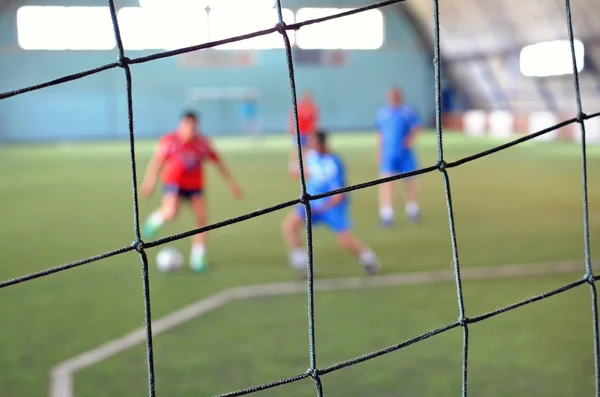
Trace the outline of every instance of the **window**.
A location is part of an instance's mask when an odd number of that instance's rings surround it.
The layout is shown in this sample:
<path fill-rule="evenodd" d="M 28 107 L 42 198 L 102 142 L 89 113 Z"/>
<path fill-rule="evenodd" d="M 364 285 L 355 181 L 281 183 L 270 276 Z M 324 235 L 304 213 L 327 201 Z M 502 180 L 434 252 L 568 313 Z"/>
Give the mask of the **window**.
<path fill-rule="evenodd" d="M 208 42 L 208 23 L 206 13 L 198 7 L 191 7 L 190 8 L 176 9 L 169 11 L 161 11 L 160 18 L 160 24 L 163 24 L 159 30 L 164 35 L 163 48 L 167 50 L 172 50 L 204 43 Z"/>
<path fill-rule="evenodd" d="M 157 50 L 161 49 L 170 50 L 201 44 L 207 41 L 207 29 L 206 14 L 201 10 L 195 8 L 187 9 L 151 9 L 139 7 L 126 7 L 119 10 L 118 17 L 123 43 L 126 50 Z"/>
<path fill-rule="evenodd" d="M 110 11 L 108 7 L 78 7 L 66 7 L 66 15 L 67 15 L 70 50 L 109 50 L 115 47 L 114 31 Z"/>
<path fill-rule="evenodd" d="M 28 6 L 19 8 L 17 15 L 18 42 L 20 47 L 26 50 L 109 50 L 115 48 L 115 42 L 111 18 L 108 7 L 70 7 L 48 6 Z"/>
<path fill-rule="evenodd" d="M 217 8 L 228 8 L 231 10 L 242 7 L 248 6 L 254 9 L 259 8 L 272 8 L 275 4 L 275 0 L 139 0 L 140 7 L 153 8 L 183 8 L 196 7 L 205 8 L 207 5 L 214 9 Z"/>
<path fill-rule="evenodd" d="M 119 10 L 118 15 L 118 19 L 123 45 L 126 50 L 161 50 L 163 46 L 161 42 L 162 36 L 160 31 L 154 27 L 158 26 L 153 19 L 154 14 L 145 9 L 138 7 L 126 7 Z"/>
<path fill-rule="evenodd" d="M 299 48 L 306 49 L 339 49 L 374 50 L 380 48 L 384 41 L 384 29 L 383 14 L 378 10 L 370 10 L 320 23 L 305 26 L 299 29 L 296 34 L 296 41 Z M 350 10 L 349 8 L 300 8 L 296 14 L 296 22 L 327 16 Z"/>
<path fill-rule="evenodd" d="M 232 11 L 244 9 L 247 10 L 258 10 L 269 9 L 274 8 L 276 4 L 276 0 L 205 0 L 203 1 L 213 9 L 228 9 Z"/>
<path fill-rule="evenodd" d="M 559 40 L 557 41 L 543 42 L 527 46 L 523 48 L 520 54 L 520 69 L 522 74 L 529 77 L 540 77 L 570 74 L 573 72 L 570 44 L 568 40 Z M 582 41 L 576 40 L 574 42 L 576 60 L 578 72 L 584 69 L 584 47 Z"/>
<path fill-rule="evenodd" d="M 277 11 L 273 8 L 254 8 L 250 9 L 246 12 L 240 12 L 236 9 L 216 8 L 209 13 L 209 40 L 213 41 L 249 33 L 275 26 L 278 20 Z M 221 50 L 268 49 L 273 49 L 284 48 L 284 43 L 281 34 L 276 32 L 270 34 L 230 43 L 216 47 L 215 48 Z M 293 12 L 288 9 L 282 9 L 283 20 L 287 23 L 293 23 L 294 17 Z M 288 32 L 291 44 L 294 44 L 294 32 Z"/>
<path fill-rule="evenodd" d="M 140 7 L 149 8 L 174 9 L 189 8 L 194 7 L 205 8 L 208 3 L 208 0 L 150 0 L 139 0 Z"/>
<path fill-rule="evenodd" d="M 29 6 L 19 8 L 17 12 L 17 19 L 18 41 L 20 47 L 26 50 L 66 50 L 68 47 L 65 38 L 65 23 L 66 7 L 40 7 Z M 42 25 L 46 28 L 41 29 Z"/>

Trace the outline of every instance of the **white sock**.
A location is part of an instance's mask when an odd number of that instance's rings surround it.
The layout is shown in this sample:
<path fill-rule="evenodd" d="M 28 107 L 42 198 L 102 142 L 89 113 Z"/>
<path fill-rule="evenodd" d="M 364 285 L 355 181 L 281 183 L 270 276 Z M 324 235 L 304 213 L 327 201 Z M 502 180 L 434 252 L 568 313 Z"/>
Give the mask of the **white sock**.
<path fill-rule="evenodd" d="M 149 216 L 148 221 L 151 225 L 155 227 L 159 227 L 163 225 L 165 221 L 164 217 L 160 211 L 155 211 Z"/>
<path fill-rule="evenodd" d="M 291 251 L 289 255 L 290 260 L 290 264 L 293 268 L 298 269 L 303 269 L 307 267 L 307 255 L 304 249 L 302 249 L 298 248 Z"/>
<path fill-rule="evenodd" d="M 386 205 L 380 207 L 380 218 L 384 221 L 389 221 L 393 220 L 394 216 L 394 210 L 392 206 Z"/>
<path fill-rule="evenodd" d="M 363 265 L 368 266 L 372 266 L 377 265 L 378 261 L 377 257 L 375 253 L 369 249 L 367 249 L 360 253 L 360 261 Z"/>
<path fill-rule="evenodd" d="M 407 202 L 405 206 L 405 210 L 407 215 L 410 216 L 414 216 L 418 215 L 420 210 L 417 202 Z"/>
<path fill-rule="evenodd" d="M 203 257 L 205 252 L 205 248 L 203 244 L 193 244 L 192 247 L 191 252 L 191 256 L 194 257 Z"/>

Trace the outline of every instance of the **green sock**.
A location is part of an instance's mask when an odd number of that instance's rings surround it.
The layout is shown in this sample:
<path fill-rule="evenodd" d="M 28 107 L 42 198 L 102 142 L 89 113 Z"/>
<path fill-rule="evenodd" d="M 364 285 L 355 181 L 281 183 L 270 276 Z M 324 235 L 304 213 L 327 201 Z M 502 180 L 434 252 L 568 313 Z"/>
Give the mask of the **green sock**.
<path fill-rule="evenodd" d="M 143 232 L 144 238 L 148 238 L 151 239 L 155 235 L 158 230 L 164 223 L 164 218 L 160 212 L 156 211 L 149 216 L 146 221 L 143 227 Z"/>
<path fill-rule="evenodd" d="M 202 272 L 206 266 L 205 262 L 204 257 L 205 250 L 203 245 L 199 244 L 195 244 L 192 248 L 190 258 L 190 265 L 193 270 L 197 272 Z"/>

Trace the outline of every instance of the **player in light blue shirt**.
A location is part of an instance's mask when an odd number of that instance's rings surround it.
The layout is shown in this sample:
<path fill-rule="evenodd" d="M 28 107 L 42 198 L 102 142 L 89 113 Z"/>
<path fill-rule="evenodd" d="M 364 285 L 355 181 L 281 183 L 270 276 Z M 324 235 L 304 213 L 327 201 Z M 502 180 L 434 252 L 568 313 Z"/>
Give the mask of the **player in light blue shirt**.
<path fill-rule="evenodd" d="M 258 140 L 260 137 L 260 129 L 259 110 L 258 101 L 254 98 L 247 98 L 243 100 L 240 106 L 240 111 L 243 121 L 246 132 L 249 133 L 254 140 Z"/>
<path fill-rule="evenodd" d="M 367 274 L 373 274 L 379 269 L 379 263 L 377 257 L 367 246 L 353 235 L 351 231 L 351 222 L 349 210 L 349 199 L 346 194 L 339 194 L 311 201 L 312 219 L 312 226 L 323 224 L 336 234 L 338 243 L 346 250 L 358 258 Z M 327 143 L 327 136 L 325 132 L 320 131 L 309 136 L 308 143 L 309 150 L 305 157 L 304 163 L 306 176 L 307 192 L 312 195 L 324 193 L 344 187 L 346 183 L 345 166 L 340 158 L 329 150 Z M 282 226 L 284 239 L 289 252 L 290 264 L 295 270 L 305 272 L 307 265 L 307 254 L 301 243 L 301 235 L 306 215 L 304 205 L 299 205 L 284 218 Z M 293 177 L 299 177 L 299 170 L 290 170 Z"/>
<path fill-rule="evenodd" d="M 388 104 L 378 111 L 376 118 L 376 124 L 378 132 L 378 138 L 377 153 L 380 177 L 386 177 L 418 170 L 418 161 L 414 149 L 414 144 L 417 136 L 421 129 L 421 123 L 415 110 L 408 105 L 403 103 L 403 96 L 401 90 L 397 88 L 393 88 L 388 91 L 387 100 Z M 394 221 L 394 181 L 380 185 L 379 203 L 382 226 L 390 226 Z M 410 221 L 418 222 L 420 218 L 420 210 L 418 202 L 418 192 L 416 182 L 413 177 L 404 179 L 406 194 L 405 212 Z"/>

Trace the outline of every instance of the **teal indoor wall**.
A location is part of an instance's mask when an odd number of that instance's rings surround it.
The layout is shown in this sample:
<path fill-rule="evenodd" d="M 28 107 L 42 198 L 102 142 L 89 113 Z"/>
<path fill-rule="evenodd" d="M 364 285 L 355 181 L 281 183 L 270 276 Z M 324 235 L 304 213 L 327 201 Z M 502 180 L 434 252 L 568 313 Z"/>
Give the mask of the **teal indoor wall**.
<path fill-rule="evenodd" d="M 386 38 L 384 48 L 376 51 L 349 51 L 345 67 L 318 67 L 297 65 L 295 69 L 298 90 L 311 89 L 321 109 L 323 126 L 331 131 L 373 129 L 374 114 L 383 102 L 386 88 L 392 84 L 402 86 L 410 103 L 415 107 L 426 123 L 431 123 L 434 109 L 433 67 L 428 52 L 422 48 L 414 30 L 393 5 L 384 9 Z M 183 109 L 189 107 L 188 94 L 191 87 L 253 87 L 259 92 L 262 123 L 265 132 L 281 133 L 286 130 L 291 98 L 284 50 L 268 50 L 257 53 L 257 65 L 248 68 L 196 69 L 182 68 L 175 57 L 132 66 L 135 128 L 138 136 L 155 136 L 171 129 Z M 113 69 L 74 81 L 0 101 L 0 141 L 40 141 L 119 138 L 127 136 L 127 108 L 124 73 L 122 69 Z M 25 51 L 18 48 L 15 15 L 17 5 L 0 13 L 0 91 L 8 91 L 116 61 L 116 51 Z M 239 132 L 240 124 L 233 105 L 224 101 L 196 103 L 203 118 L 203 129 L 212 136 Z M 304 6 L 354 7 L 365 4 L 354 0 L 328 0 L 327 4 L 284 0 L 284 7 L 294 10 Z M 78 1 L 38 0 L 18 3 L 22 5 L 82 5 Z M 125 54 L 131 58 L 151 53 L 143 51 L 132 51 Z M 88 1 L 86 5 L 106 5 L 101 1 Z M 138 5 L 122 1 L 117 6 Z"/>

